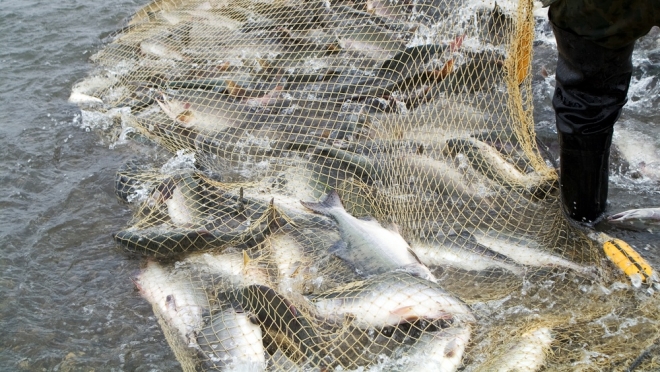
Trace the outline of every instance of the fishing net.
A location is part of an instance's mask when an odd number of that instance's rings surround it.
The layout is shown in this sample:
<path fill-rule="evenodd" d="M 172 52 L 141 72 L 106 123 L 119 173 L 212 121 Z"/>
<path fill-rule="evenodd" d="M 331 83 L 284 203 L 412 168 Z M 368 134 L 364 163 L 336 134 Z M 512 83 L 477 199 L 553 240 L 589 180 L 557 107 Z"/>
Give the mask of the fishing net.
<path fill-rule="evenodd" d="M 657 297 L 649 289 L 651 269 L 637 264 L 622 273 L 605 257 L 599 240 L 568 223 L 561 213 L 556 172 L 535 141 L 530 71 L 535 26 L 534 3 L 437 0 L 294 1 L 280 0 L 156 0 L 138 11 L 91 59 L 97 68 L 89 78 L 74 87 L 74 97 L 83 105 L 83 115 L 107 114 L 123 142 L 166 150 L 169 157 L 136 158 L 118 168 L 115 193 L 134 209 L 134 219 L 112 236 L 120 247 L 145 257 L 142 272 L 133 280 L 152 306 L 172 349 L 184 370 L 322 370 L 445 371 L 622 370 L 634 364 L 644 371 L 659 367 L 660 359 L 651 356 L 660 334 Z"/>

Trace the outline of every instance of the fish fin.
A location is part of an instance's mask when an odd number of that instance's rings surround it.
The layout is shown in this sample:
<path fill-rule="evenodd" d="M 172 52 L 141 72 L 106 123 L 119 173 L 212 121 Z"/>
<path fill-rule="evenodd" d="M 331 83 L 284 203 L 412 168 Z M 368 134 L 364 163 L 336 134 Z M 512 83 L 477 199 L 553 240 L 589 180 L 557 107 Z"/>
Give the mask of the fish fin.
<path fill-rule="evenodd" d="M 251 260 L 248 255 L 246 251 L 244 249 L 243 254 L 243 269 L 245 270 L 248 265 L 249 264 Z"/>
<path fill-rule="evenodd" d="M 169 117 L 174 120 L 176 120 L 176 116 L 170 109 L 166 103 L 165 99 L 164 98 L 162 103 L 159 99 L 155 99 L 156 103 L 160 106 L 163 112 Z"/>
<path fill-rule="evenodd" d="M 390 313 L 401 317 L 408 321 L 411 320 L 415 320 L 419 318 L 413 311 L 414 307 L 412 306 L 404 306 L 406 307 L 402 307 L 392 310 Z"/>
<path fill-rule="evenodd" d="M 421 278 L 437 284 L 437 279 L 432 273 L 425 265 L 421 263 L 417 264 L 413 263 L 413 264 L 404 265 L 394 270 L 409 274 L 415 277 Z"/>
<path fill-rule="evenodd" d="M 408 251 L 414 258 L 418 263 L 423 264 L 417 255 L 410 246 L 409 248 L 408 246 Z"/>
<path fill-rule="evenodd" d="M 469 244 L 465 244 L 460 248 L 472 253 L 498 261 L 512 265 L 520 265 L 519 263 L 507 256 L 503 254 L 497 252 L 481 244 L 469 242 Z"/>
<path fill-rule="evenodd" d="M 383 226 L 383 227 L 395 233 L 400 235 L 398 225 L 394 222 L 388 222 L 381 225 Z M 371 221 L 377 221 L 377 220 L 372 218 Z"/>
<path fill-rule="evenodd" d="M 315 212 L 325 215 L 329 215 L 329 210 L 336 208 L 344 210 L 344 208 L 339 196 L 336 190 L 331 190 L 322 201 L 317 203 L 313 202 L 307 202 L 301 201 L 301 204 L 307 208 Z"/>
<path fill-rule="evenodd" d="M 294 263 L 296 266 L 296 267 L 291 274 L 288 275 L 289 278 L 294 278 L 298 275 L 299 275 L 302 269 L 302 264 L 298 261 Z"/>
<path fill-rule="evenodd" d="M 175 190 L 177 186 L 176 185 L 176 179 L 173 177 L 169 177 L 160 182 L 152 191 L 150 197 L 160 204 L 172 198 Z"/>

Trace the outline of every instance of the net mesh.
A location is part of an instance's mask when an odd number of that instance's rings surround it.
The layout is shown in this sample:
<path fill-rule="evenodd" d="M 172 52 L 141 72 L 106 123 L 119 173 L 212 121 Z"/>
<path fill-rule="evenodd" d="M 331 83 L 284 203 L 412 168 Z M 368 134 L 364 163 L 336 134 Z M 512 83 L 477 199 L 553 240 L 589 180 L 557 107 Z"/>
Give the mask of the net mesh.
<path fill-rule="evenodd" d="M 121 166 L 116 176 L 116 195 L 134 208 L 134 219 L 113 237 L 123 249 L 148 257 L 135 282 L 152 307 L 183 370 L 324 370 L 443 371 L 624 370 L 635 360 L 641 371 L 660 367 L 657 357 L 644 357 L 660 336 L 657 297 L 630 287 L 628 278 L 612 267 L 593 240 L 566 222 L 560 209 L 556 172 L 541 154 L 535 141 L 530 71 L 534 33 L 533 3 L 436 0 L 297 1 L 277 0 L 193 1 L 156 0 L 138 11 L 92 59 L 98 69 L 73 89 L 86 112 L 98 111 L 119 118 L 121 137 L 141 146 L 158 146 L 172 155 L 168 162 L 135 160 Z"/>

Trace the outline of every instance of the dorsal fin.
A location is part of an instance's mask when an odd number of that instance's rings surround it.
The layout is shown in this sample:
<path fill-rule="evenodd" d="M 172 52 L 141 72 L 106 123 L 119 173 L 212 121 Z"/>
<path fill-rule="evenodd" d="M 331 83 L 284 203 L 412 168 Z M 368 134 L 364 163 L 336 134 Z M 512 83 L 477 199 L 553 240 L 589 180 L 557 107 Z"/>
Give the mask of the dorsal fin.
<path fill-rule="evenodd" d="M 313 202 L 307 202 L 301 201 L 301 204 L 307 208 L 315 212 L 325 215 L 329 215 L 331 209 L 338 209 L 345 210 L 339 196 L 336 190 L 331 190 L 322 201 L 317 203 Z"/>

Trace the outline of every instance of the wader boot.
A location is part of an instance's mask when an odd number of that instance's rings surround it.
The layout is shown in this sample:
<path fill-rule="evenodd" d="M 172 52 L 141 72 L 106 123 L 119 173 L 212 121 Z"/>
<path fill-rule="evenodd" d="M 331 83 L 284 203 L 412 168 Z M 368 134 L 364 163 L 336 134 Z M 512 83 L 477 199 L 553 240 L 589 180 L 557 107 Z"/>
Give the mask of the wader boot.
<path fill-rule="evenodd" d="M 560 133 L 559 137 L 560 149 L 560 185 L 561 199 L 566 215 L 576 221 L 590 224 L 596 221 L 605 211 L 608 189 L 609 163 L 609 156 L 612 133 L 586 136 L 576 136 Z"/>
<path fill-rule="evenodd" d="M 614 124 L 617 120 L 625 103 L 632 72 L 632 54 L 634 43 L 618 49 L 608 49 L 568 31 L 560 29 L 553 24 L 553 28 L 557 42 L 558 58 L 556 74 L 556 86 L 553 101 L 560 144 L 560 191 L 564 210 L 570 218 L 579 222 L 593 223 L 603 214 L 606 205 L 608 186 L 609 154 Z"/>

